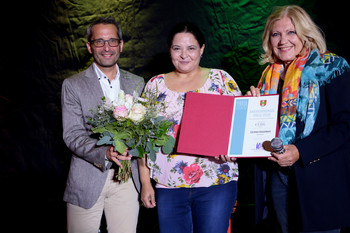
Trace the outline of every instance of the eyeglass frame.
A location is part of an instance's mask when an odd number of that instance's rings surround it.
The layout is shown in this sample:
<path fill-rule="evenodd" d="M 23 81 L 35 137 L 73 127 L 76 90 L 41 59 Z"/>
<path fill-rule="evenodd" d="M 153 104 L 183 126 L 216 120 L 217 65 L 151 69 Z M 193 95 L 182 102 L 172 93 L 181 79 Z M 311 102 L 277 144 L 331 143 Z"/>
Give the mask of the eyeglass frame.
<path fill-rule="evenodd" d="M 122 41 L 122 39 L 116 38 L 111 38 L 107 40 L 105 40 L 101 38 L 93 40 L 88 41 L 90 42 L 89 43 L 97 47 L 104 47 L 106 42 L 108 42 L 108 45 L 111 47 L 117 47 L 119 46 L 121 41 Z M 113 40 L 117 40 L 118 42 L 119 43 L 115 46 L 110 45 L 110 41 Z M 95 41 L 99 41 L 97 40 L 103 41 L 103 45 L 101 46 L 97 46 L 95 43 Z"/>

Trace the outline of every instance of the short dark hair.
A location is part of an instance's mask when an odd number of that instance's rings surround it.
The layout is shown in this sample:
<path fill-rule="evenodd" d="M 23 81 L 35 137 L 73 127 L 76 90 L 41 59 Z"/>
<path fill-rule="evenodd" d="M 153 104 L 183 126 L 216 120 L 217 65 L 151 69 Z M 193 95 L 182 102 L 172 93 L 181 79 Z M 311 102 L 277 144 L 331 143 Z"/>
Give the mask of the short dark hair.
<path fill-rule="evenodd" d="M 182 33 L 182 32 L 194 34 L 192 35 L 195 37 L 199 44 L 201 48 L 205 43 L 205 39 L 203 34 L 198 27 L 194 24 L 190 22 L 181 22 L 177 24 L 169 31 L 167 42 L 169 50 L 171 46 L 175 35 L 178 33 Z"/>
<path fill-rule="evenodd" d="M 120 27 L 118 23 L 117 23 L 115 19 L 107 17 L 97 18 L 93 23 L 92 22 L 89 26 L 87 30 L 87 37 L 88 41 L 90 41 L 92 36 L 92 30 L 93 26 L 97 25 L 98 24 L 111 24 L 115 25 L 115 26 L 117 30 L 118 36 L 120 40 L 123 40 L 122 36 L 122 32 Z"/>

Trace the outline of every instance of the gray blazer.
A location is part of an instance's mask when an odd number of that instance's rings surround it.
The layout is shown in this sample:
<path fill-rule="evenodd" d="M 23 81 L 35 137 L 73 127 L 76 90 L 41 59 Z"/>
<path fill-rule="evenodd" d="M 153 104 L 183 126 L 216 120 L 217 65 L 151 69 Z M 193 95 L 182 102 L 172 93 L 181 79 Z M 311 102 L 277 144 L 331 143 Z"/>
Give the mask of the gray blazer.
<path fill-rule="evenodd" d="M 91 131 L 89 130 L 91 127 L 88 123 L 88 119 L 92 117 L 91 109 L 95 109 L 97 105 L 102 103 L 101 98 L 104 94 L 92 65 L 87 69 L 64 80 L 62 87 L 62 94 L 61 98 L 62 108 L 63 134 L 63 138 L 67 146 L 72 152 L 71 162 L 64 197 L 64 201 L 87 209 L 92 207 L 96 202 L 104 186 L 107 177 L 108 171 L 112 164 L 112 162 L 105 163 L 105 158 L 107 146 L 96 147 L 97 139 L 90 137 Z M 136 87 L 139 95 L 144 88 L 144 80 L 140 77 L 120 69 L 120 84 L 121 88 L 127 94 L 132 94 Z M 134 158 L 131 163 L 132 176 L 136 189 L 140 191 L 140 183 L 137 162 Z"/>

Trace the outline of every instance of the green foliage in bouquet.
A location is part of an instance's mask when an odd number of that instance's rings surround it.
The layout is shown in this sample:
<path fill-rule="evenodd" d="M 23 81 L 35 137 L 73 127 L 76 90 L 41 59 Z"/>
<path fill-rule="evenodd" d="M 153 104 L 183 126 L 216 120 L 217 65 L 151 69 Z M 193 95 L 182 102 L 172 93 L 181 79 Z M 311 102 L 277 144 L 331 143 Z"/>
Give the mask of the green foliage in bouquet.
<path fill-rule="evenodd" d="M 172 126 L 173 122 L 164 120 L 164 117 L 150 118 L 145 117 L 143 121 L 137 124 L 136 124 L 129 119 L 124 122 L 116 121 L 112 123 L 108 123 L 103 126 L 93 128 L 92 131 L 101 135 L 97 145 L 113 145 L 116 150 L 120 153 L 124 153 L 125 149 L 129 149 L 128 153 L 135 157 L 143 158 L 146 153 L 152 161 L 155 161 L 156 153 L 161 149 L 163 153 L 168 154 L 172 152 L 176 140 L 173 137 L 166 134 L 168 129 Z"/>
<path fill-rule="evenodd" d="M 170 154 L 172 151 L 176 140 L 168 134 L 168 129 L 173 126 L 173 121 L 163 116 L 165 111 L 165 105 L 156 101 L 153 93 L 150 99 L 138 98 L 136 93 L 132 96 L 120 91 L 117 102 L 113 103 L 107 98 L 102 98 L 103 103 L 94 110 L 92 110 L 94 117 L 88 120 L 92 127 L 92 133 L 98 133 L 100 136 L 97 146 L 105 145 L 109 145 L 113 146 L 115 150 L 122 154 L 127 148 L 129 153 L 134 157 L 143 158 L 145 154 L 154 162 L 156 158 L 156 153 L 162 150 L 163 153 Z M 131 175 L 130 166 L 130 161 L 126 160 L 121 160 L 124 169 L 119 169 L 118 173 L 115 178 L 120 181 L 127 181 Z"/>

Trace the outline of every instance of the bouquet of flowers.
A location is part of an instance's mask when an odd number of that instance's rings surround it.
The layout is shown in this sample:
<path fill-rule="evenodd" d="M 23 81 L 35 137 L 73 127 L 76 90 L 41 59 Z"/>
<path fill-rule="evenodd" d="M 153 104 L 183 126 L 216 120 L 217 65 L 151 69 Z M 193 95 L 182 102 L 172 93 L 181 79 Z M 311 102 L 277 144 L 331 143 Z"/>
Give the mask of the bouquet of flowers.
<path fill-rule="evenodd" d="M 171 136 L 167 134 L 169 128 L 172 127 L 173 121 L 163 116 L 165 112 L 165 105 L 156 101 L 156 95 L 149 92 L 150 99 L 139 98 L 135 91 L 133 95 L 125 94 L 122 89 L 118 94 L 118 99 L 113 102 L 106 97 L 102 97 L 103 104 L 98 106 L 95 110 L 91 110 L 95 117 L 89 119 L 89 123 L 93 126 L 91 129 L 93 133 L 97 133 L 100 135 L 97 145 L 114 145 L 114 150 L 122 154 L 127 149 L 129 149 L 128 153 L 135 157 L 143 158 L 145 154 L 154 162 L 156 158 L 156 153 L 160 150 L 168 154 L 172 151 L 176 140 Z M 122 168 L 119 169 L 114 178 L 118 181 L 127 181 L 131 175 L 131 160 L 121 160 Z"/>

